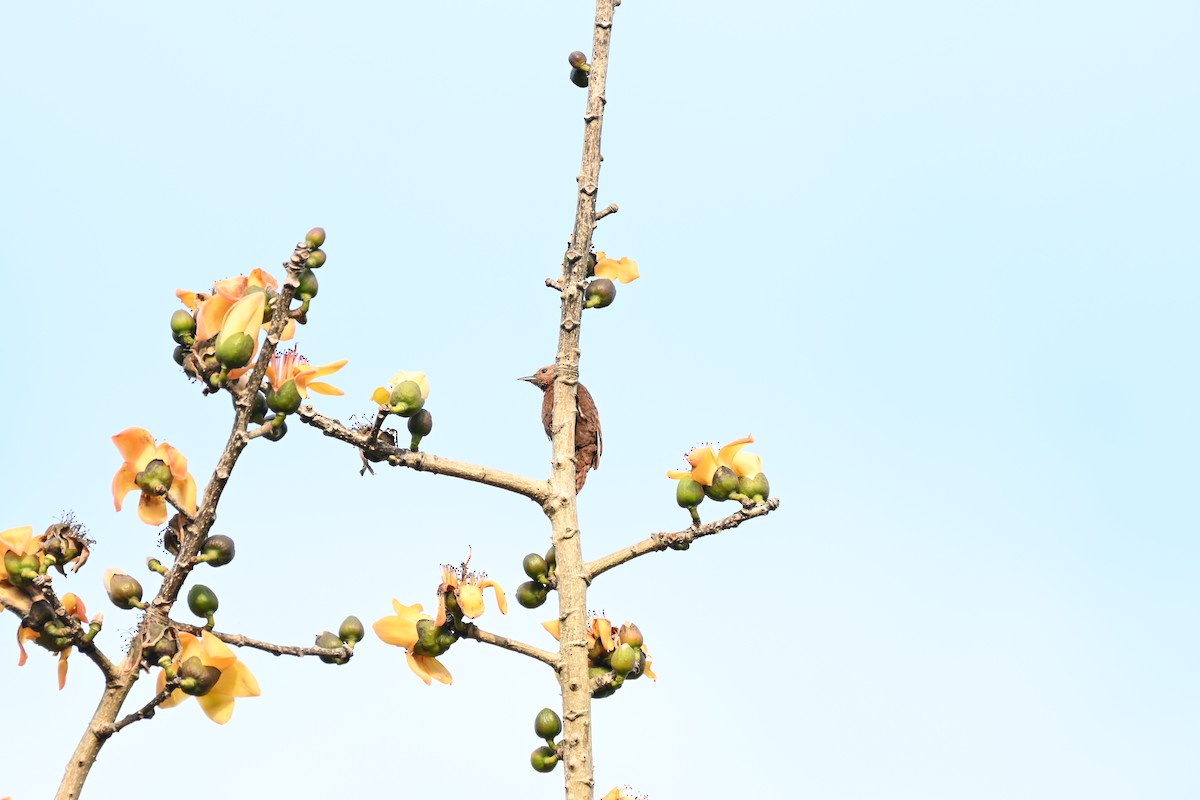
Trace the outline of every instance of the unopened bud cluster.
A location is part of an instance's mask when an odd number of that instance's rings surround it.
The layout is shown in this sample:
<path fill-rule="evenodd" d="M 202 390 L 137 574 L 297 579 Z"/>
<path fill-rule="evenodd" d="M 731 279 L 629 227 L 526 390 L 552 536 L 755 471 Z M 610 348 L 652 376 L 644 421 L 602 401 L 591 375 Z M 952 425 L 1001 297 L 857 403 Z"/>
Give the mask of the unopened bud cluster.
<path fill-rule="evenodd" d="M 556 568 L 556 549 L 552 546 L 547 552 L 544 557 L 536 553 L 530 553 L 525 556 L 522 566 L 525 573 L 531 580 L 521 583 L 517 588 L 515 593 L 518 603 L 522 606 L 529 609 L 537 608 L 544 604 L 547 598 Z"/>

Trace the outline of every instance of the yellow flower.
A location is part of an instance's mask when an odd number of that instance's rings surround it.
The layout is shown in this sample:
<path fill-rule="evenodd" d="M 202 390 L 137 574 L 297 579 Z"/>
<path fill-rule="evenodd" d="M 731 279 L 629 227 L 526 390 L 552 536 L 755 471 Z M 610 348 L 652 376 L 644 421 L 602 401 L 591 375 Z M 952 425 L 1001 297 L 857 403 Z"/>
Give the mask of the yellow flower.
<path fill-rule="evenodd" d="M 64 643 L 63 639 L 47 631 L 40 633 L 32 628 L 22 627 L 18 629 L 17 639 L 20 652 L 18 666 L 24 666 L 28 656 L 24 646 L 25 641 L 34 641 L 59 655 L 58 668 L 58 683 L 60 690 L 64 688 L 68 670 L 68 659 L 72 652 L 72 646 L 59 647 Z M 88 622 L 84 603 L 74 593 L 67 593 L 61 599 L 62 604 L 69 615 L 84 623 Z"/>
<path fill-rule="evenodd" d="M 627 257 L 623 257 L 619 260 L 608 258 L 605 252 L 599 251 L 595 253 L 596 263 L 594 271 L 595 276 L 599 278 L 608 278 L 623 283 L 630 283 L 640 277 L 640 273 L 637 262 Z"/>
<path fill-rule="evenodd" d="M 197 699 L 204 713 L 213 721 L 224 725 L 232 716 L 236 697 L 256 697 L 260 695 L 260 689 L 256 678 L 227 645 L 209 631 L 203 631 L 200 638 L 186 632 L 179 632 L 180 649 L 175 661 L 180 664 L 195 656 L 206 666 L 214 667 L 220 671 L 220 677 L 209 691 Z M 163 709 L 173 707 L 184 701 L 190 696 L 176 688 L 162 705 Z M 159 673 L 157 686 L 160 693 L 166 687 L 166 676 L 164 671 Z"/>
<path fill-rule="evenodd" d="M 483 575 L 467 571 L 465 562 L 458 573 L 448 566 L 443 566 L 443 580 L 438 590 L 439 598 L 439 609 L 435 624 L 441 626 L 446 622 L 446 599 L 448 595 L 453 594 L 463 615 L 470 618 L 477 618 L 483 615 L 485 610 L 482 590 L 491 587 L 494 592 L 498 606 L 502 614 L 507 614 L 507 603 L 503 589 L 499 584 Z"/>
<path fill-rule="evenodd" d="M 425 373 L 416 371 L 401 371 L 396 373 L 386 387 L 382 386 L 376 388 L 370 397 L 373 401 L 383 406 L 390 406 L 390 396 L 396 386 L 406 381 L 413 381 L 420 389 L 422 402 L 428 399 L 430 388 L 429 382 Z"/>
<path fill-rule="evenodd" d="M 7 580 L 7 574 L 3 567 L 3 560 L 5 553 L 12 552 L 19 557 L 32 553 L 37 553 L 41 545 L 33 535 L 33 530 L 31 526 L 22 526 L 0 532 L 0 581 Z"/>
<path fill-rule="evenodd" d="M 267 368 L 267 376 L 273 389 L 278 390 L 289 380 L 293 380 L 301 397 L 307 398 L 310 390 L 319 394 L 339 396 L 345 394 L 342 390 L 327 383 L 315 380 L 338 371 L 349 362 L 344 359 L 319 367 L 311 365 L 294 347 L 289 350 L 276 352 Z"/>
<path fill-rule="evenodd" d="M 433 679 L 448 685 L 452 683 L 452 677 L 448 670 L 432 655 L 422 653 L 421 634 L 418 628 L 418 623 L 424 621 L 434 624 L 428 615 L 422 613 L 422 604 L 406 606 L 393 598 L 394 615 L 382 618 L 374 623 L 372 627 L 378 637 L 386 643 L 406 649 L 408 665 L 412 671 L 429 686 Z"/>
<path fill-rule="evenodd" d="M 119 512 L 128 493 L 140 489 L 136 481 L 138 475 L 143 472 L 152 461 L 159 460 L 168 467 L 171 475 L 171 483 L 167 493 L 177 505 L 193 516 L 196 512 L 197 485 L 194 478 L 188 472 L 186 458 L 176 449 L 165 442 L 158 446 L 148 430 L 132 426 L 111 438 L 125 460 L 113 478 L 112 489 L 115 508 Z M 163 525 L 168 517 L 166 500 L 160 495 L 145 491 L 141 491 L 138 509 L 139 518 L 148 524 L 158 526 Z"/>
<path fill-rule="evenodd" d="M 758 475 L 762 470 L 761 458 L 748 452 L 743 452 L 742 447 L 755 441 L 751 435 L 733 441 L 721 448 L 719 452 L 708 446 L 695 447 L 686 457 L 692 469 L 688 471 L 667 470 L 668 477 L 675 479 L 689 477 L 704 486 L 711 486 L 715 472 L 721 467 L 730 467 L 738 477 Z"/>
<path fill-rule="evenodd" d="M 199 341 L 210 339 L 218 333 L 226 314 L 234 304 L 245 297 L 248 292 L 259 293 L 263 290 L 278 291 L 278 283 L 270 274 L 260 269 L 255 269 L 247 276 L 239 276 L 215 282 L 212 294 L 197 293 L 181 289 L 175 292 L 184 305 L 196 313 L 197 327 L 195 338 Z M 294 337 L 295 320 L 289 319 L 281 336 L 281 340 L 288 340 Z"/>

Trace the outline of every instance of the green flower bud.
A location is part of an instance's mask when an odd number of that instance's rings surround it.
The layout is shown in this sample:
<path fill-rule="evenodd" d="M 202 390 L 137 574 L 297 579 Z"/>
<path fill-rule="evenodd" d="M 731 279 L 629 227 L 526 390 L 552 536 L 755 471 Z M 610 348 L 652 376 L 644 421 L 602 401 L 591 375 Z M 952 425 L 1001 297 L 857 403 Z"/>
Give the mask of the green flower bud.
<path fill-rule="evenodd" d="M 716 501 L 725 501 L 738 487 L 738 478 L 732 469 L 726 466 L 721 466 L 714 473 L 711 485 L 704 488 L 705 494 L 710 498 Z"/>
<path fill-rule="evenodd" d="M 550 740 L 554 739 L 562 730 L 562 724 L 559 715 L 553 710 L 549 708 L 544 708 L 535 716 L 534 728 L 535 734 L 540 738 Z"/>
<path fill-rule="evenodd" d="M 339 628 L 338 635 L 342 641 L 351 646 L 360 641 L 365 637 L 365 629 L 362 622 L 354 615 L 346 617 Z"/>
<path fill-rule="evenodd" d="M 582 69 L 585 64 L 587 64 L 587 57 L 582 51 L 574 51 L 569 55 L 568 59 L 570 66 L 574 68 Z"/>
<path fill-rule="evenodd" d="M 321 227 L 315 227 L 306 234 L 305 241 L 308 246 L 316 248 L 320 247 L 324 244 L 326 237 L 326 231 Z"/>
<path fill-rule="evenodd" d="M 172 355 L 173 359 L 178 365 L 182 366 L 190 349 L 183 345 L 177 345 L 174 349 Z"/>
<path fill-rule="evenodd" d="M 422 437 L 429 435 L 432 430 L 432 417 L 428 409 L 422 409 L 410 417 L 407 426 L 410 433 L 415 436 Z"/>
<path fill-rule="evenodd" d="M 304 263 L 304 266 L 309 269 L 317 269 L 324 265 L 326 261 L 326 254 L 323 250 L 315 249 L 310 254 Z"/>
<path fill-rule="evenodd" d="M 232 561 L 235 555 L 235 547 L 234 542 L 230 537 L 223 535 L 211 535 L 205 539 L 201 546 L 201 556 L 196 560 L 205 562 L 214 567 L 224 566 Z"/>
<path fill-rule="evenodd" d="M 296 296 L 303 300 L 309 300 L 316 296 L 318 292 L 318 281 L 316 275 L 311 269 L 305 268 L 301 273 L 299 277 L 299 284 L 296 290 Z"/>
<path fill-rule="evenodd" d="M 540 555 L 536 553 L 528 553 L 523 560 L 523 569 L 526 575 L 531 578 L 540 583 L 544 582 L 548 576 L 548 565 L 545 559 Z"/>
<path fill-rule="evenodd" d="M 615 299 L 616 287 L 612 280 L 605 278 L 598 278 L 587 284 L 585 308 L 603 308 L 612 304 Z"/>
<path fill-rule="evenodd" d="M 545 560 L 548 566 L 549 574 L 554 575 L 556 568 L 556 554 L 555 547 L 551 545 L 545 556 Z"/>
<path fill-rule="evenodd" d="M 702 485 L 690 477 L 680 478 L 677 485 L 677 502 L 680 507 L 687 508 L 693 508 L 697 505 L 702 502 L 705 496 L 705 491 Z"/>
<path fill-rule="evenodd" d="M 193 696 L 202 696 L 209 693 L 221 676 L 220 670 L 216 667 L 204 665 L 199 657 L 193 656 L 183 662 L 179 673 L 183 679 L 180 688 L 184 693 Z"/>
<path fill-rule="evenodd" d="M 256 342 L 255 338 L 241 331 L 236 331 L 223 338 L 219 337 L 216 346 L 216 357 L 223 366 L 229 369 L 235 369 L 246 366 L 249 362 L 254 352 Z"/>
<path fill-rule="evenodd" d="M 433 621 L 427 620 L 419 620 L 416 624 L 418 639 L 414 646 L 414 654 L 436 656 L 444 652 L 445 648 L 439 641 L 440 628 Z"/>
<path fill-rule="evenodd" d="M 417 413 L 423 406 L 425 401 L 419 384 L 413 381 L 405 380 L 395 386 L 390 394 L 388 404 L 392 412 L 403 417 L 410 417 Z"/>
<path fill-rule="evenodd" d="M 542 773 L 548 773 L 553 771 L 558 761 L 556 749 L 548 746 L 542 746 L 533 751 L 530 758 L 531 764 L 535 771 Z"/>
<path fill-rule="evenodd" d="M 765 475 L 761 472 L 753 476 L 743 476 L 738 481 L 738 491 L 755 502 L 762 502 L 769 497 L 769 484 Z"/>
<path fill-rule="evenodd" d="M 189 591 L 187 597 L 188 606 L 192 613 L 200 617 L 209 618 L 219 608 L 219 602 L 215 592 L 205 585 L 196 584 Z"/>
<path fill-rule="evenodd" d="M 613 671 L 622 677 L 632 671 L 636 664 L 636 653 L 634 647 L 627 643 L 622 643 L 611 655 L 610 663 Z"/>
<path fill-rule="evenodd" d="M 571 70 L 570 75 L 570 81 L 580 88 L 586 88 L 589 83 L 589 76 L 586 70 L 576 67 Z"/>
<path fill-rule="evenodd" d="M 337 649 L 343 647 L 343 640 L 338 636 L 328 631 L 325 631 L 315 637 L 315 646 L 328 649 Z M 325 655 L 320 655 L 319 658 L 323 663 L 338 664 L 345 664 L 349 659 L 345 657 L 341 657 Z"/>
<path fill-rule="evenodd" d="M 636 648 L 641 647 L 644 643 L 643 635 L 637 625 L 631 622 L 626 622 L 619 629 L 618 634 L 620 641 Z"/>
<path fill-rule="evenodd" d="M 262 424 L 266 419 L 268 409 L 265 395 L 261 391 L 255 393 L 251 402 L 251 406 L 250 421 L 257 424 Z"/>
<path fill-rule="evenodd" d="M 515 591 L 515 596 L 519 604 L 523 607 L 530 609 L 538 608 L 546 601 L 548 594 L 547 588 L 540 583 L 535 581 L 528 581 L 520 584 Z"/>
<path fill-rule="evenodd" d="M 286 422 L 279 418 L 273 416 L 272 421 L 265 423 L 265 430 L 263 438 L 273 441 L 279 441 L 287 434 L 287 427 Z"/>
<path fill-rule="evenodd" d="M 142 588 L 139 582 L 131 576 L 119 570 L 108 570 L 105 574 L 105 588 L 110 599 L 118 608 L 129 609 L 141 607 Z"/>
<path fill-rule="evenodd" d="M 179 344 L 190 344 L 193 338 L 197 325 L 196 320 L 190 312 L 183 309 L 178 309 L 173 314 L 170 321 L 173 339 Z"/>
<path fill-rule="evenodd" d="M 273 388 L 267 388 L 266 403 L 268 408 L 277 413 L 284 414 L 294 413 L 299 409 L 302 399 L 294 380 L 289 378 L 277 391 Z"/>
<path fill-rule="evenodd" d="M 154 459 L 148 463 L 144 469 L 135 476 L 134 481 L 136 486 L 143 491 L 154 494 L 165 493 L 172 485 L 173 477 L 169 466 L 160 459 Z"/>

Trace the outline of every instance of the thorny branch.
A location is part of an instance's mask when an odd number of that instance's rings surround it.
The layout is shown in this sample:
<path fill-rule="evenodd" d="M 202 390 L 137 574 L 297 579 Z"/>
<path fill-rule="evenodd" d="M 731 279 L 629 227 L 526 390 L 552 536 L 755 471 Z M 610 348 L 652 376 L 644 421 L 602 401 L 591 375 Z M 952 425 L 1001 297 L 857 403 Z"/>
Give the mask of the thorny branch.
<path fill-rule="evenodd" d="M 672 533 L 656 533 L 637 543 L 585 564 L 585 573 L 589 580 L 619 565 L 646 554 L 669 549 L 684 549 L 697 539 L 735 528 L 747 520 L 768 514 L 778 508 L 780 503 L 779 498 L 772 498 L 765 502 L 746 506 L 741 510 L 720 520 Z"/>

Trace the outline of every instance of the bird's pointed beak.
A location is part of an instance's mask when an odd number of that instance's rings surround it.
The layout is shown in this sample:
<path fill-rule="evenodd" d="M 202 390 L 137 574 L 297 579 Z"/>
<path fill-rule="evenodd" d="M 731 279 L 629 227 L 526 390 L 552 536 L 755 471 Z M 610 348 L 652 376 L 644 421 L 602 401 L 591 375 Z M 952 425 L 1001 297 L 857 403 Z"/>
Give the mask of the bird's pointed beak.
<path fill-rule="evenodd" d="M 517 379 L 521 381 L 534 382 L 536 381 L 536 375 L 529 375 L 531 376 L 525 376 Z"/>

